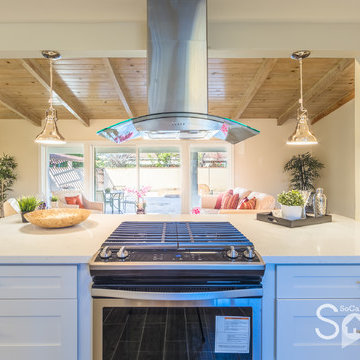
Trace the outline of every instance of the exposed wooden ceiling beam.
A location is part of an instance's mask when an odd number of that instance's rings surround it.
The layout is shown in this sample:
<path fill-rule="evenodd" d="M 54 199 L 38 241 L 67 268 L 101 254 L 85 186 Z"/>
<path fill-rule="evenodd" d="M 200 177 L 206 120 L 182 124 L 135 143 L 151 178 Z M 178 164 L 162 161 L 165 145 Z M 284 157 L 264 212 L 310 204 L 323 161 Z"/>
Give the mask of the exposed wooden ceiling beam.
<path fill-rule="evenodd" d="M 90 122 L 89 118 L 85 115 L 81 109 L 81 106 L 77 100 L 73 99 L 73 94 L 68 88 L 66 84 L 57 76 L 54 70 L 53 94 L 70 113 L 77 119 L 82 122 L 85 126 L 89 126 Z M 26 59 L 20 59 L 23 66 L 44 88 L 48 91 L 50 91 L 50 82 L 49 75 L 45 72 L 36 64 L 32 60 Z"/>
<path fill-rule="evenodd" d="M 246 90 L 245 94 L 242 96 L 240 101 L 234 114 L 233 119 L 236 120 L 240 119 L 242 115 L 255 96 L 258 91 L 263 84 L 274 67 L 278 59 L 265 59 L 260 66 L 250 84 Z"/>
<path fill-rule="evenodd" d="M 355 90 L 352 90 L 352 91 L 339 100 L 334 104 L 333 104 L 320 112 L 313 117 L 311 121 L 311 124 L 313 124 L 320 120 L 334 111 L 351 100 L 354 99 L 355 95 Z"/>
<path fill-rule="evenodd" d="M 116 73 L 113 66 L 108 58 L 104 58 L 103 61 L 107 71 L 109 78 L 113 84 L 115 90 L 128 115 L 130 118 L 134 118 L 134 113 L 131 109 L 128 101 L 123 91 L 123 86 L 122 82 L 120 78 Z"/>
<path fill-rule="evenodd" d="M 306 108 L 306 102 L 315 97 L 319 96 L 328 88 L 335 82 L 337 81 L 342 74 L 349 66 L 353 66 L 354 62 L 354 59 L 342 59 L 327 73 L 308 90 L 304 95 L 304 102 Z M 299 105 L 298 99 L 297 101 L 293 103 L 279 116 L 277 124 L 281 125 L 285 123 L 295 111 Z"/>
<path fill-rule="evenodd" d="M 18 115 L 22 118 L 31 122 L 35 125 L 37 126 L 41 126 L 41 118 L 34 114 L 30 111 L 24 109 L 23 107 L 16 103 L 11 99 L 9 97 L 2 93 L 0 93 L 0 104 L 1 104 L 10 110 Z"/>

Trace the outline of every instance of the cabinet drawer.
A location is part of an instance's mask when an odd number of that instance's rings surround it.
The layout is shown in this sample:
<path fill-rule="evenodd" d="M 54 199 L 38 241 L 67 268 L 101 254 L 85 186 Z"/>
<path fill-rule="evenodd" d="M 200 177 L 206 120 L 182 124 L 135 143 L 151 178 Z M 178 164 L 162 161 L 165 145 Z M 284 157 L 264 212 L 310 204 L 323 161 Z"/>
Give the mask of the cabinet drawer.
<path fill-rule="evenodd" d="M 77 303 L 76 299 L 57 300 L 37 300 L 0 300 L 0 359 L 53 360 L 77 360 Z"/>
<path fill-rule="evenodd" d="M 297 300 L 285 299 L 279 299 L 277 303 L 276 348 L 276 360 L 317 360 L 321 359 L 332 360 L 359 360 L 360 347 L 359 336 L 356 335 L 358 330 L 360 330 L 360 323 L 359 319 L 360 315 L 359 302 L 352 299 L 316 299 L 309 300 L 301 299 Z"/>
<path fill-rule="evenodd" d="M 277 268 L 277 298 L 306 298 L 310 299 L 333 298 L 349 298 L 360 299 L 360 266 L 344 265 L 320 265 L 316 266 L 310 265 L 299 266 L 279 265 Z"/>
<path fill-rule="evenodd" d="M 5 265 L 0 267 L 0 299 L 44 299 L 77 298 L 77 269 L 76 265 L 57 266 L 26 265 L 22 266 L 14 265 Z"/>

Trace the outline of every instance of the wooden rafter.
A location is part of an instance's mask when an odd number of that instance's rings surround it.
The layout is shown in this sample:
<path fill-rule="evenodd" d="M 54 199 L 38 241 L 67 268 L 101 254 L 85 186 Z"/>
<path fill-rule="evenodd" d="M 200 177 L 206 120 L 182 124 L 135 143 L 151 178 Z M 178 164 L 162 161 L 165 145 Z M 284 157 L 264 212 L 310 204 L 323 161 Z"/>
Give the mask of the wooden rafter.
<path fill-rule="evenodd" d="M 71 98 L 73 94 L 67 87 L 65 83 L 58 77 L 54 70 L 54 75 L 53 94 L 61 103 L 74 117 L 80 121 L 86 126 L 90 126 L 90 121 L 88 117 L 84 114 L 78 101 Z M 43 71 L 40 67 L 31 60 L 27 59 L 21 59 L 22 66 L 48 91 L 50 90 L 50 82 L 49 75 Z"/>
<path fill-rule="evenodd" d="M 348 67 L 353 65 L 355 59 L 342 59 L 328 72 L 307 91 L 304 95 L 304 103 L 308 102 L 312 98 L 318 97 L 328 88 L 335 82 L 338 80 L 341 75 Z M 289 106 L 278 118 L 278 125 L 284 124 L 295 111 L 299 105 L 298 100 Z"/>
<path fill-rule="evenodd" d="M 35 125 L 37 126 L 41 126 L 41 119 L 30 111 L 26 110 L 20 105 L 15 102 L 3 93 L 0 93 L 0 103 L 11 111 L 15 113 L 21 117 L 22 118 L 31 122 Z"/>
<path fill-rule="evenodd" d="M 351 100 L 354 99 L 355 95 L 355 90 L 352 90 L 352 91 L 339 100 L 334 104 L 333 104 L 320 112 L 313 117 L 311 121 L 311 124 L 313 124 L 320 120 L 334 111 Z"/>
<path fill-rule="evenodd" d="M 134 113 L 131 109 L 128 101 L 124 93 L 123 88 L 122 82 L 121 80 L 114 70 L 114 68 L 111 62 L 108 58 L 104 58 L 103 61 L 107 71 L 109 78 L 110 79 L 119 98 L 127 113 L 130 118 L 134 118 Z"/>
<path fill-rule="evenodd" d="M 264 60 L 257 71 L 255 75 L 241 99 L 234 114 L 233 119 L 236 120 L 240 119 L 242 115 L 255 96 L 258 91 L 265 81 L 274 67 L 278 59 L 264 59 Z"/>

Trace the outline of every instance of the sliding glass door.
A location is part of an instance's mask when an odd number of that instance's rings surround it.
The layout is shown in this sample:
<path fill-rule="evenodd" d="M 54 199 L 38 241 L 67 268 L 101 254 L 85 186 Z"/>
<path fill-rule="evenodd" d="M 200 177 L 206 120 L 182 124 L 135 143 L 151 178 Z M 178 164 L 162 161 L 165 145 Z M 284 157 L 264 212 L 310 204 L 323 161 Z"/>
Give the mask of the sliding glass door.
<path fill-rule="evenodd" d="M 191 147 L 190 156 L 191 160 L 190 164 L 191 180 L 191 207 L 193 208 L 201 205 L 201 196 L 214 196 L 229 189 L 232 185 L 230 159 L 228 148 L 219 146 L 205 146 L 201 147 L 196 146 Z"/>
<path fill-rule="evenodd" d="M 128 194 L 130 189 L 137 189 L 138 185 L 136 147 L 95 147 L 94 162 L 94 179 L 95 201 L 104 201 L 104 208 L 106 213 L 118 213 L 135 212 L 135 200 L 132 195 L 132 202 L 125 203 L 125 198 Z"/>
<path fill-rule="evenodd" d="M 146 213 L 171 214 L 177 214 L 181 213 L 181 196 L 180 198 L 181 187 L 180 149 L 177 147 L 156 147 L 140 147 L 138 152 L 139 162 L 139 186 L 147 191 L 145 196 L 146 200 Z"/>

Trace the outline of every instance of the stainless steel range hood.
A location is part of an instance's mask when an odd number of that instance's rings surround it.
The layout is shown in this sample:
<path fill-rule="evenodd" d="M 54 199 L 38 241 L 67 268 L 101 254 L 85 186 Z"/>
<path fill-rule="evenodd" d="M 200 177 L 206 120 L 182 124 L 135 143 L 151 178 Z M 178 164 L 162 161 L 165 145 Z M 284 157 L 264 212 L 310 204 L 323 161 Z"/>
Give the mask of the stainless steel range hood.
<path fill-rule="evenodd" d="M 148 104 L 150 114 L 122 121 L 97 133 L 102 136 L 117 143 L 138 137 L 160 140 L 197 139 L 206 139 L 215 138 L 222 139 L 234 144 L 244 140 L 259 133 L 259 131 L 234 120 L 208 114 L 207 81 L 207 5 L 206 0 L 147 0 L 148 18 Z"/>

